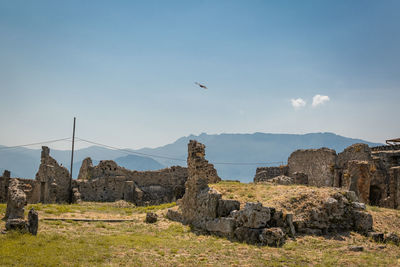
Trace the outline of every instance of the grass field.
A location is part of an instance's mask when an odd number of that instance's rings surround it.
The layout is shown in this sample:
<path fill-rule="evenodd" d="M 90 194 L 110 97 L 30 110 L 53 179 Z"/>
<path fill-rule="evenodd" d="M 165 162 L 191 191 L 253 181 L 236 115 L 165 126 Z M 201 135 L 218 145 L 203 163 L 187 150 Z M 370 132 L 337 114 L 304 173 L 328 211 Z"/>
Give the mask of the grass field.
<path fill-rule="evenodd" d="M 132 219 L 133 221 L 116 223 L 63 221 L 52 221 L 40 220 L 38 236 L 13 232 L 0 235 L 0 265 L 29 266 L 145 266 L 298 266 L 310 265 L 331 266 L 395 266 L 400 264 L 400 248 L 392 244 L 382 244 L 373 242 L 367 238 L 356 233 L 340 236 L 325 237 L 311 236 L 302 236 L 289 241 L 281 248 L 261 247 L 234 242 L 219 237 L 199 235 L 191 231 L 189 227 L 167 220 L 164 216 L 168 208 L 176 205 L 172 203 L 158 206 L 140 207 L 122 201 L 114 203 L 86 203 L 70 205 L 39 204 L 27 206 L 26 213 L 32 206 L 39 211 L 39 218 L 77 218 Z M 212 186 L 219 190 L 226 198 L 235 197 L 247 202 L 257 200 L 267 203 L 293 195 L 293 190 L 302 190 L 292 186 L 280 186 L 245 184 L 223 182 Z M 373 207 L 367 207 L 373 215 L 377 230 L 400 233 L 400 211 Z M 159 221 L 155 224 L 144 224 L 145 213 L 150 210 L 159 214 Z M 364 252 L 350 252 L 348 246 L 359 245 L 364 246 Z M 5 204 L 0 204 L 0 218 L 5 214 Z M 0 220 L 0 228 L 4 229 L 4 222 Z"/>

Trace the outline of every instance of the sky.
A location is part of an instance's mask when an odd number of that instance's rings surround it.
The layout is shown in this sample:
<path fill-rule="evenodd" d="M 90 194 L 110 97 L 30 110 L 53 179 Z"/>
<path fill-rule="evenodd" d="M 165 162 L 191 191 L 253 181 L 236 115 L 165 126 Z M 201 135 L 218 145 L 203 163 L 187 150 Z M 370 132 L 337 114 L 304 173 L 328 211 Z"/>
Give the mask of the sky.
<path fill-rule="evenodd" d="M 312 0 L 296 1 L 221 1 L 88 1 L 0 0 L 0 144 L 9 146 L 62 138 L 72 136 L 72 117 L 77 117 L 76 136 L 117 147 L 141 148 L 165 145 L 190 134 L 249 133 L 257 132 L 274 133 L 290 133 L 331 132 L 345 136 L 379 142 L 400 136 L 399 110 L 400 94 L 400 1 L 337 0 L 333 1 Z M 61 142 L 56 148 L 66 149 L 71 144 Z M 193 83 L 199 82 L 207 86 L 206 91 Z M 88 146 L 80 141 L 78 147 Z"/>

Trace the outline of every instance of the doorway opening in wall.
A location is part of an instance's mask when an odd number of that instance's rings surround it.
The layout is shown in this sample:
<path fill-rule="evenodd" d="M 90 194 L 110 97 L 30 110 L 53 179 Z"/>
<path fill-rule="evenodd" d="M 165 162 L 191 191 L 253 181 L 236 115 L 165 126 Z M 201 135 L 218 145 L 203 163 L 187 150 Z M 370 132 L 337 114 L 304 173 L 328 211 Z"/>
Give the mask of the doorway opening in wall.
<path fill-rule="evenodd" d="M 45 187 L 46 183 L 45 182 L 41 182 L 40 191 L 40 202 L 43 203 L 44 203 L 45 193 Z"/>
<path fill-rule="evenodd" d="M 373 185 L 370 186 L 369 201 L 370 205 L 376 206 L 378 205 L 382 195 L 381 189 L 377 186 Z"/>

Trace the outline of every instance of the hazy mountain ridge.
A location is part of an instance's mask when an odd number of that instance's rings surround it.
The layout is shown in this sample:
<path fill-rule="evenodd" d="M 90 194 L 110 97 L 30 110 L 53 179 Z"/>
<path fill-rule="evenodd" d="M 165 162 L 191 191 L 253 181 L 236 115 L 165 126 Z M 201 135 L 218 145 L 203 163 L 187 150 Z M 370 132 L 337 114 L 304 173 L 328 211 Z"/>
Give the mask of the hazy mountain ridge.
<path fill-rule="evenodd" d="M 356 143 L 365 143 L 371 146 L 376 146 L 382 144 L 369 142 L 359 139 L 348 138 L 331 133 L 289 134 L 271 134 L 265 133 L 243 134 L 227 134 L 209 135 L 204 133 L 197 136 L 193 135 L 179 138 L 173 143 L 155 148 L 146 148 L 130 151 L 160 156 L 172 157 L 180 160 L 173 160 L 156 157 L 147 157 L 136 155 L 130 155 L 123 151 L 113 150 L 96 146 L 75 150 L 74 159 L 73 177 L 77 177 L 82 160 L 89 156 L 93 159 L 93 163 L 97 164 L 99 160 L 114 160 L 122 166 L 129 169 L 144 170 L 153 170 L 175 165 L 186 166 L 187 144 L 193 138 L 206 145 L 206 158 L 215 165 L 220 176 L 225 179 L 238 179 L 245 182 L 251 181 L 258 166 L 268 166 L 279 165 L 279 162 L 285 163 L 292 152 L 297 149 L 328 147 L 340 152 L 349 145 Z M 0 149 L 0 168 L 11 170 L 13 178 L 18 173 L 25 178 L 34 178 L 40 163 L 40 149 L 16 148 L 18 149 Z M 51 154 L 57 161 L 69 169 L 71 152 L 51 149 Z M 254 163 L 257 162 L 265 162 L 258 165 L 243 165 L 217 164 L 220 163 Z"/>

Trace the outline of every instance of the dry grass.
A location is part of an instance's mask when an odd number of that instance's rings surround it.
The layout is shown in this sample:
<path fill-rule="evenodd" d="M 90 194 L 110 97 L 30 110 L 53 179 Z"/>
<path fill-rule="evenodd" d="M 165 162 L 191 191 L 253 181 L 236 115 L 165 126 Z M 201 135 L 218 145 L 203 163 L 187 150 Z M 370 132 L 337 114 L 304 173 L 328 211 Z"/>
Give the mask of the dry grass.
<path fill-rule="evenodd" d="M 145 208 L 138 208 L 126 203 L 83 203 L 78 205 L 34 205 L 39 211 L 40 218 L 49 217 L 63 217 L 68 216 L 72 218 L 85 217 L 108 218 L 127 218 L 135 221 L 117 223 L 58 221 L 40 221 L 39 232 L 37 237 L 15 233 L 0 235 L 0 265 L 35 266 L 144 266 L 306 266 L 314 265 L 329 266 L 394 266 L 399 263 L 400 248 L 391 244 L 385 245 L 373 242 L 367 238 L 353 232 L 346 236 L 328 238 L 311 236 L 299 237 L 295 240 L 290 240 L 281 248 L 260 247 L 234 242 L 219 237 L 198 235 L 190 231 L 189 227 L 167 220 L 164 216 L 169 205 L 156 206 Z M 315 190 L 315 194 L 328 195 L 330 190 L 299 187 L 227 183 L 212 185 L 226 196 L 232 195 L 244 201 L 254 201 L 259 200 L 267 205 L 276 204 L 278 198 L 284 204 L 291 196 L 302 193 L 296 191 Z M 399 211 L 369 207 L 379 230 L 383 230 L 399 232 Z M 155 224 L 144 224 L 145 213 L 148 209 L 154 211 L 159 215 L 159 221 Z M 364 245 L 364 252 L 350 252 L 347 247 L 352 245 Z M 0 216 L 4 215 L 5 205 L 0 203 Z M 4 222 L 0 221 L 0 228 L 4 228 Z"/>
<path fill-rule="evenodd" d="M 287 213 L 293 213 L 295 217 L 303 216 L 309 212 L 306 212 L 315 207 L 320 207 L 323 201 L 333 194 L 342 191 L 336 188 L 328 187 L 320 188 L 298 185 L 277 185 L 268 183 L 246 184 L 235 182 L 221 182 L 221 183 L 210 185 L 223 195 L 223 198 L 240 200 L 241 204 L 248 202 L 253 202 L 257 201 L 268 207 L 274 207 Z"/>

